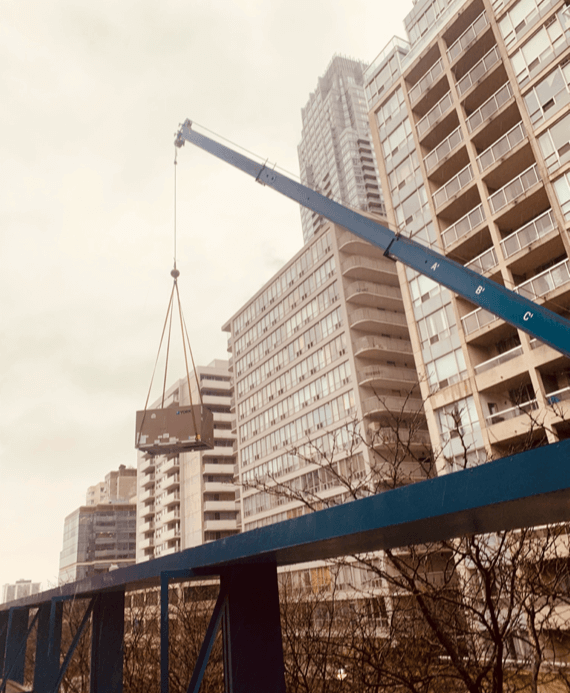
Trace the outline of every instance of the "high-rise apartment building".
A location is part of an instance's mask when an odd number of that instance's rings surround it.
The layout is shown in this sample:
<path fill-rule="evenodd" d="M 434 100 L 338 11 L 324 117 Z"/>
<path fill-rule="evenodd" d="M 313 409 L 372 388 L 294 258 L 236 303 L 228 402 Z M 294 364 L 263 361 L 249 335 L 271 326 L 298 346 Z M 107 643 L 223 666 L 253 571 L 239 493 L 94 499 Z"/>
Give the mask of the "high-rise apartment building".
<path fill-rule="evenodd" d="M 367 70 L 365 78 L 370 117 L 389 223 L 402 232 L 434 247 L 460 263 L 567 317 L 570 303 L 569 227 L 570 217 L 570 9 L 564 0 L 430 0 L 416 3 L 404 23 L 411 42 L 394 39 Z M 570 422 L 564 418 L 570 393 L 570 363 L 556 351 L 413 271 L 399 266 L 414 353 L 418 367 L 431 437 L 436 448 L 441 448 L 440 472 L 462 465 L 466 443 L 470 462 L 569 436 Z"/>
<path fill-rule="evenodd" d="M 118 470 L 111 471 L 105 476 L 105 480 L 95 485 L 89 487 L 86 494 L 86 505 L 96 505 L 101 503 L 124 502 L 128 502 L 136 495 L 137 489 L 136 479 L 137 477 L 137 470 L 133 467 L 128 468 L 124 465 L 120 465 Z"/>
<path fill-rule="evenodd" d="M 363 76 L 366 67 L 363 63 L 337 55 L 333 57 L 323 77 L 319 79 L 317 87 L 302 110 L 302 138 L 298 148 L 301 181 L 310 187 L 348 206 L 361 210 L 384 215 L 382 196 L 378 183 L 378 174 L 367 115 Z M 301 208 L 302 229 L 305 242 L 311 239 L 325 222 L 322 217 L 305 208 Z"/>
<path fill-rule="evenodd" d="M 70 582 L 104 573 L 114 568 L 124 567 L 135 564 L 136 540 L 136 507 L 135 503 L 108 502 L 95 505 L 81 506 L 65 518 L 62 550 L 60 554 L 59 581 Z"/>
<path fill-rule="evenodd" d="M 328 459 L 347 480 L 389 476 L 394 470 L 382 467 L 372 445 L 380 452 L 399 435 L 403 441 L 410 428 L 422 426 L 421 406 L 413 357 L 395 263 L 384 257 L 381 251 L 328 221 L 319 234 L 311 239 L 222 329 L 229 332 L 230 370 L 233 374 L 240 497 L 243 531 L 297 516 L 307 510 L 300 499 L 288 499 L 259 488 L 259 483 L 285 483 L 300 494 L 318 494 L 342 502 L 347 499 L 347 489 L 323 460 Z M 400 470 L 417 479 L 422 471 L 406 458 Z M 427 429 L 418 431 L 414 440 L 418 447 L 427 442 Z M 353 434 L 355 424 L 369 445 L 361 443 Z"/>
<path fill-rule="evenodd" d="M 37 582 L 37 583 L 27 580 L 21 579 L 14 583 L 2 585 L 2 603 L 6 603 L 26 597 L 39 592 L 40 591 L 41 583 Z"/>
<path fill-rule="evenodd" d="M 191 397 L 189 393 L 187 378 L 181 378 L 166 391 L 164 407 L 184 405 L 201 402 L 198 387 L 201 392 L 203 404 L 214 413 L 214 449 L 182 453 L 178 455 L 156 455 L 138 454 L 138 466 L 137 563 L 235 534 L 239 529 L 235 500 L 234 472 L 235 456 L 233 448 L 235 437 L 231 430 L 231 416 L 230 412 L 231 388 L 227 361 L 215 360 L 206 367 L 198 367 L 190 376 Z M 149 408 L 160 408 L 162 404 L 161 399 Z"/>

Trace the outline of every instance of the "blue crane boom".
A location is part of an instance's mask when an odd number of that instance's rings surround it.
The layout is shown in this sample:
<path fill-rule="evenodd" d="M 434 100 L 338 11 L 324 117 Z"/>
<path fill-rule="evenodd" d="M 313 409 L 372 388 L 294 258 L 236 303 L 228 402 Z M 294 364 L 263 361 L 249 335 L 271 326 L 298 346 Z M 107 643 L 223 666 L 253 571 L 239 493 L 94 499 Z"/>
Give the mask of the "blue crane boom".
<path fill-rule="evenodd" d="M 384 250 L 386 256 L 414 269 L 457 294 L 556 349 L 570 358 L 570 321 L 491 280 L 478 274 L 447 257 L 413 240 L 396 233 L 379 223 L 352 210 L 266 166 L 194 130 L 190 120 L 186 120 L 176 135 L 175 145 L 180 148 L 187 141 L 229 163 L 250 175 L 257 181 L 270 187 Z"/>

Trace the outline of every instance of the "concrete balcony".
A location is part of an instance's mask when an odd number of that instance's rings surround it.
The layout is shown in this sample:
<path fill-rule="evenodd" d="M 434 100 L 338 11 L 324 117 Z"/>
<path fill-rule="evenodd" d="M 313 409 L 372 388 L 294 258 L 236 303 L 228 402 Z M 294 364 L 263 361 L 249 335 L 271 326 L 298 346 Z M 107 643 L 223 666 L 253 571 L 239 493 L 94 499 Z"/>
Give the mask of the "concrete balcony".
<path fill-rule="evenodd" d="M 494 214 L 498 212 L 509 204 L 516 201 L 530 190 L 541 181 L 537 165 L 534 164 L 512 180 L 489 197 L 489 203 Z"/>
<path fill-rule="evenodd" d="M 554 290 L 566 285 L 570 284 L 570 269 L 569 260 L 566 259 L 561 262 L 548 269 L 519 285 L 514 289 L 517 293 L 532 300 L 542 297 Z"/>
<path fill-rule="evenodd" d="M 203 395 L 202 399 L 204 406 L 230 406 L 230 391 L 228 387 L 228 391 L 220 394 L 221 395 Z"/>
<path fill-rule="evenodd" d="M 338 238 L 338 242 L 339 250 L 345 253 L 355 254 L 370 257 L 384 258 L 382 250 L 376 246 L 348 231 L 343 231 Z M 378 221 L 383 225 L 390 228 L 388 221 L 379 217 Z"/>
<path fill-rule="evenodd" d="M 209 493 L 227 493 L 236 491 L 236 486 L 232 483 L 228 483 L 217 481 L 204 481 L 204 492 Z"/>
<path fill-rule="evenodd" d="M 237 524 L 235 519 L 231 520 L 206 520 L 204 523 L 204 531 L 229 531 L 237 529 Z"/>
<path fill-rule="evenodd" d="M 356 279 L 394 285 L 398 286 L 397 271 L 395 263 L 387 258 L 373 258 L 357 255 L 346 258 L 341 264 L 341 268 L 343 276 L 350 279 Z"/>
<path fill-rule="evenodd" d="M 141 462 L 139 467 L 141 474 L 146 474 L 154 471 L 155 467 L 155 460 L 154 456 L 146 455 L 141 455 Z"/>
<path fill-rule="evenodd" d="M 181 514 L 179 506 L 162 512 L 160 516 L 160 524 L 164 525 L 168 523 L 179 519 Z"/>
<path fill-rule="evenodd" d="M 399 287 L 395 287 L 383 285 L 375 284 L 371 282 L 362 281 L 360 282 L 352 282 L 346 286 L 346 300 L 359 305 L 374 307 L 380 303 L 384 309 L 402 309 L 402 299 Z"/>
<path fill-rule="evenodd" d="M 160 488 L 164 491 L 170 491 L 171 489 L 178 488 L 180 484 L 180 473 L 176 473 L 162 478 Z"/>
<path fill-rule="evenodd" d="M 208 458 L 215 457 L 231 457 L 235 452 L 233 446 L 224 446 L 216 445 L 210 450 L 205 451 L 204 460 L 205 462 Z M 228 435 L 231 431 L 227 431 Z M 228 460 L 228 464 L 230 463 Z"/>
<path fill-rule="evenodd" d="M 449 135 L 428 154 L 424 158 L 424 162 L 427 172 L 429 173 L 448 158 L 453 151 L 456 150 L 463 141 L 463 135 L 460 127 L 458 127 Z"/>
<path fill-rule="evenodd" d="M 235 501 L 204 501 L 204 511 L 221 512 L 232 512 L 236 511 L 236 505 Z"/>
<path fill-rule="evenodd" d="M 418 377 L 415 369 L 390 366 L 379 366 L 373 365 L 362 368 L 358 370 L 358 379 L 359 385 L 377 388 L 405 389 L 410 390 L 416 385 L 418 385 Z"/>
<path fill-rule="evenodd" d="M 152 471 L 151 473 L 147 473 L 145 476 L 141 475 L 141 485 L 144 489 L 148 489 L 152 486 L 154 485 L 155 479 L 155 475 Z"/>
<path fill-rule="evenodd" d="M 356 340 L 354 346 L 356 356 L 370 358 L 379 356 L 383 357 L 407 355 L 412 356 L 413 352 L 411 344 L 408 340 L 374 336 L 367 336 Z"/>
<path fill-rule="evenodd" d="M 496 356 L 475 366 L 474 370 L 477 375 L 498 366 L 523 354 L 523 348 L 521 344 L 512 349 Z"/>
<path fill-rule="evenodd" d="M 495 321 L 499 321 L 498 317 L 482 308 L 478 308 L 461 318 L 463 328 L 465 335 L 469 335 L 483 327 Z"/>
<path fill-rule="evenodd" d="M 152 486 L 146 490 L 139 496 L 138 500 L 143 503 L 148 500 L 154 498 L 155 494 L 155 487 L 153 483 Z"/>
<path fill-rule="evenodd" d="M 498 266 L 498 260 L 496 252 L 494 248 L 490 248 L 485 251 L 466 264 L 465 267 L 482 275 L 484 275 L 490 272 Z"/>
<path fill-rule="evenodd" d="M 444 72 L 443 63 L 440 57 L 435 64 L 410 88 L 408 95 L 412 106 L 424 95 Z"/>
<path fill-rule="evenodd" d="M 154 537 L 149 537 L 141 540 L 139 543 L 140 548 L 143 549 L 154 547 L 155 542 Z"/>
<path fill-rule="evenodd" d="M 482 125 L 487 122 L 498 113 L 503 106 L 513 97 L 513 93 L 512 88 L 509 83 L 506 83 L 475 111 L 468 117 L 466 122 L 469 132 L 472 133 Z"/>
<path fill-rule="evenodd" d="M 472 45 L 485 30 L 489 24 L 486 14 L 483 11 L 475 20 L 447 49 L 447 54 L 450 64 L 454 62 Z"/>
<path fill-rule="evenodd" d="M 158 550 L 156 550 L 156 556 L 163 556 L 175 553 L 180 551 L 180 541 L 175 541 L 171 546 L 164 545 L 160 546 Z"/>
<path fill-rule="evenodd" d="M 455 197 L 473 181 L 473 171 L 471 165 L 469 164 L 459 172 L 444 185 L 434 192 L 432 196 L 435 206 L 438 208 L 445 204 Z"/>
<path fill-rule="evenodd" d="M 349 315 L 349 322 L 352 328 L 373 333 L 389 333 L 408 337 L 408 332 L 407 321 L 404 314 L 387 311 L 382 309 L 363 308 L 352 311 Z"/>
<path fill-rule="evenodd" d="M 178 455 L 173 457 L 165 460 L 160 467 L 161 474 L 165 475 L 172 471 L 180 469 L 180 461 Z"/>
<path fill-rule="evenodd" d="M 453 108 L 453 101 L 451 93 L 449 92 L 431 109 L 416 125 L 418 136 L 421 138 L 428 133 L 435 124 Z"/>
<path fill-rule="evenodd" d="M 500 63 L 501 59 L 497 46 L 494 46 L 491 50 L 487 52 L 479 62 L 474 65 L 457 83 L 458 96 L 462 96 L 485 77 L 492 67 Z"/>
<path fill-rule="evenodd" d="M 526 139 L 526 132 L 522 120 L 512 128 L 478 156 L 477 161 L 478 167 L 481 173 L 493 165 L 507 155 L 521 143 Z"/>
<path fill-rule="evenodd" d="M 226 464 L 211 464 L 205 463 L 203 466 L 203 474 L 217 475 L 222 474 L 226 475 L 234 473 L 234 466 L 233 462 L 229 462 Z"/>
<path fill-rule="evenodd" d="M 396 430 L 392 428 L 379 426 L 374 421 L 370 425 L 370 432 L 372 436 L 371 442 L 376 446 L 402 444 L 408 446 L 428 447 L 431 443 L 428 430 L 415 430 L 410 433 L 409 429 L 403 428 Z"/>
<path fill-rule="evenodd" d="M 140 507 L 140 516 L 143 518 L 147 519 L 153 517 L 155 514 L 155 507 L 154 503 Z"/>
<path fill-rule="evenodd" d="M 533 399 L 521 404 L 498 411 L 486 417 L 486 421 L 487 425 L 492 425 L 501 423 L 519 417 L 524 416 L 529 420 L 528 413 L 537 409 L 538 405 L 536 399 Z"/>
<path fill-rule="evenodd" d="M 392 396 L 382 397 L 373 396 L 362 401 L 362 406 L 363 414 L 372 418 L 381 417 L 388 415 L 396 417 L 401 416 L 413 416 L 423 411 L 423 404 L 421 398 Z"/>
<path fill-rule="evenodd" d="M 161 532 L 156 541 L 160 541 L 161 543 L 175 539 L 177 539 L 181 534 L 179 526 Z"/>
<path fill-rule="evenodd" d="M 480 225 L 485 219 L 483 208 L 482 204 L 479 204 L 462 217 L 456 222 L 441 232 L 442 242 L 446 249 L 452 245 L 461 238 L 465 236 Z"/>
<path fill-rule="evenodd" d="M 557 227 L 551 208 L 545 212 L 520 228 L 510 235 L 501 240 L 501 246 L 504 257 L 509 258 L 530 245 L 557 228 Z"/>
<path fill-rule="evenodd" d="M 142 533 L 146 533 L 152 531 L 154 531 L 155 525 L 155 521 L 152 519 L 148 519 L 140 524 L 140 529 L 138 530 Z"/>
<path fill-rule="evenodd" d="M 227 423 L 232 423 L 234 418 L 232 414 L 229 412 L 214 412 L 213 417 L 214 415 L 214 422 Z"/>
<path fill-rule="evenodd" d="M 180 498 L 180 490 L 174 490 L 166 493 L 162 496 L 161 501 L 163 507 L 167 507 L 173 504 L 179 504 Z"/>

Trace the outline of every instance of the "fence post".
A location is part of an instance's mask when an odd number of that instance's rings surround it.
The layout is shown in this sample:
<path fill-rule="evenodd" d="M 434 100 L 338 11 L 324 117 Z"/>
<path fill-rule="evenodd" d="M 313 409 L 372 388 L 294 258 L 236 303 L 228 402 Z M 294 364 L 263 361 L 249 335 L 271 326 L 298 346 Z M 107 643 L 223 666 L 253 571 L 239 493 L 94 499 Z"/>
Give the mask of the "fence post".
<path fill-rule="evenodd" d="M 59 600 L 51 600 L 40 605 L 36 646 L 36 653 L 34 673 L 34 693 L 51 693 L 57 680 L 60 662 L 62 626 L 63 602 Z"/>
<path fill-rule="evenodd" d="M 10 679 L 18 683 L 23 684 L 24 680 L 24 672 L 29 614 L 29 607 L 10 608 L 5 649 L 4 672 L 4 677 L 9 676 Z"/>
<path fill-rule="evenodd" d="M 232 693 L 285 693 L 285 685 L 277 574 L 276 566 L 272 564 L 232 566 L 221 574 L 221 587 L 228 595 L 227 611 L 223 622 L 226 690 Z"/>
<path fill-rule="evenodd" d="M 123 685 L 123 648 L 125 595 L 124 590 L 113 592 L 99 593 L 93 610 L 90 685 L 90 693 L 122 693 Z"/>

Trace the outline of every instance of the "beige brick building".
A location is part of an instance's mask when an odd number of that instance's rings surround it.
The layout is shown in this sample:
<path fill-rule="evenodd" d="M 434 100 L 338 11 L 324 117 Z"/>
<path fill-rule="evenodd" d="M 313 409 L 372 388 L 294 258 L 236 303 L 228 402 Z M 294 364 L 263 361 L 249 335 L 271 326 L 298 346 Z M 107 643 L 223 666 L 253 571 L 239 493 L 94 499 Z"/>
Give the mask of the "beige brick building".
<path fill-rule="evenodd" d="M 570 197 L 570 10 L 563 0 L 458 0 L 417 2 L 404 22 L 411 42 L 395 38 L 366 71 L 366 92 L 389 225 L 475 270 L 567 317 L 570 303 L 569 239 Z M 462 465 L 464 440 L 469 444 L 469 462 L 505 454 L 525 446 L 567 437 L 570 424 L 563 420 L 570 394 L 570 362 L 554 350 L 412 271 L 398 266 L 432 442 L 443 451 L 439 471 L 448 471 Z"/>

